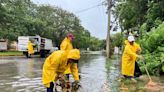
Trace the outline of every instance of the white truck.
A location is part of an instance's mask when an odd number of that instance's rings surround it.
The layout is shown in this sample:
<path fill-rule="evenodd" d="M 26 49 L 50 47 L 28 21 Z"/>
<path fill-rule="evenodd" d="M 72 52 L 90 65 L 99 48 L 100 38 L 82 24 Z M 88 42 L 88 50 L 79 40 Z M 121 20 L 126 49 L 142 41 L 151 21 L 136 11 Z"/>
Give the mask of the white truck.
<path fill-rule="evenodd" d="M 35 45 L 34 48 L 34 53 L 35 55 L 40 54 L 41 57 L 45 57 L 49 52 L 50 54 L 50 50 L 51 51 L 53 47 L 52 40 L 45 38 L 43 38 L 37 35 L 38 36 L 19 36 L 18 39 L 18 51 L 23 51 L 23 54 L 27 56 L 25 57 L 28 57 L 28 47 L 27 49 L 28 45 L 28 41 L 30 41 Z"/>

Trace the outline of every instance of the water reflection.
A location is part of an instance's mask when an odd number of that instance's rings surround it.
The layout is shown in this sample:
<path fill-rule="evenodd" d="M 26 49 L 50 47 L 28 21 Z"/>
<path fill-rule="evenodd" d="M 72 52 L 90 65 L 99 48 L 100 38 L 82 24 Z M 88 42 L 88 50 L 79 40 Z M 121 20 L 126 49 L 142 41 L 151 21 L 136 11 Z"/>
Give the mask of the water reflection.
<path fill-rule="evenodd" d="M 33 59 L 29 59 L 21 57 L 22 58 L 15 58 L 11 57 L 13 58 L 9 58 L 1 59 L 0 62 L 1 62 L 0 67 L 0 84 L 1 82 L 0 86 L 1 92 L 44 92 L 45 90 L 46 89 L 42 86 L 41 79 L 41 68 L 37 66 L 41 66 L 43 62 L 39 62 L 40 60 L 39 58 Z M 43 61 L 42 59 L 41 61 Z"/>
<path fill-rule="evenodd" d="M 81 72 L 82 78 L 81 82 L 83 87 L 85 91 L 86 92 L 102 92 L 103 85 L 106 80 L 106 74 L 105 70 L 106 72 L 105 65 L 105 57 L 101 55 L 89 55 L 85 57 L 82 57 L 84 58 L 80 61 L 83 62 L 84 62 L 80 68 L 82 70 Z"/>
<path fill-rule="evenodd" d="M 120 63 L 118 59 L 113 59 L 115 60 L 108 60 L 106 61 L 107 75 L 107 82 L 111 91 L 112 92 L 119 92 L 119 88 L 120 86 L 118 81 L 120 76 L 120 66 L 119 68 Z"/>
<path fill-rule="evenodd" d="M 42 67 L 44 60 L 45 59 L 35 58 L 31 58 L 29 59 L 21 57 L 11 57 L 13 58 L 9 58 L 1 59 L 0 68 L 0 88 L 2 92 L 45 92 L 45 88 L 43 86 L 41 82 Z M 101 55 L 92 55 L 88 54 L 86 55 L 82 55 L 80 62 L 79 60 L 79 65 L 80 73 L 82 77 L 81 82 L 84 89 L 84 92 L 101 92 L 102 88 L 102 86 L 106 81 L 106 77 L 105 61 L 105 57 Z"/>
<path fill-rule="evenodd" d="M 141 88 L 147 83 L 140 80 L 137 84 L 133 84 L 124 82 L 120 82 L 118 81 L 120 74 L 120 63 L 118 59 L 110 60 L 106 60 L 106 57 L 100 54 L 85 54 L 87 55 L 82 55 L 81 59 L 79 63 L 80 74 L 82 78 L 81 81 L 83 92 L 127 92 L 132 91 L 136 92 L 136 90 L 139 91 L 137 90 Z M 10 57 L 8 58 L 0 58 L 0 92 L 45 92 L 46 90 L 41 81 L 42 69 L 43 64 L 45 59 L 41 58 L 32 58 L 28 59 L 23 57 Z M 164 86 L 164 80 L 163 82 L 164 77 L 162 77 L 157 80 L 156 80 Z M 131 89 L 131 90 L 128 89 L 132 88 Z"/>

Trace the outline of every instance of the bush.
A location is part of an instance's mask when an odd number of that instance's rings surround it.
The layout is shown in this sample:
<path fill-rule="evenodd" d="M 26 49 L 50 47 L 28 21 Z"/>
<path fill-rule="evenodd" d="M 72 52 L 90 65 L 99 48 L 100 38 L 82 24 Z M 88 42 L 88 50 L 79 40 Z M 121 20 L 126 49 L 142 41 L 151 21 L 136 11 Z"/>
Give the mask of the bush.
<path fill-rule="evenodd" d="M 151 73 L 149 74 L 156 75 L 161 75 L 159 74 L 164 72 L 164 33 L 163 35 L 164 31 L 164 21 L 163 23 L 159 25 L 156 29 L 152 29 L 148 34 L 149 35 L 145 34 L 144 35 L 142 38 L 141 40 L 140 38 L 140 43 L 143 50 L 144 58 L 145 56 L 146 67 L 147 67 L 149 72 Z M 145 71 L 143 63 L 140 62 L 141 68 L 141 69 L 144 73 Z"/>

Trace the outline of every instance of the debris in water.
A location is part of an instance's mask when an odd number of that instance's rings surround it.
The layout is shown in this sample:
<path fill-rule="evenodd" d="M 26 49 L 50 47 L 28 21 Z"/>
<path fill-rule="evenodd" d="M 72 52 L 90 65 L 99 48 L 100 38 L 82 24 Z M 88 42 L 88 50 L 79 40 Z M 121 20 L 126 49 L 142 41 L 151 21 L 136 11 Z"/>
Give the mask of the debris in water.
<path fill-rule="evenodd" d="M 104 83 L 102 87 L 103 91 L 104 92 L 111 92 L 108 84 L 106 83 Z"/>
<path fill-rule="evenodd" d="M 147 85 L 144 87 L 148 90 L 155 91 L 160 91 L 161 88 L 160 87 L 158 84 L 152 81 L 149 81 Z"/>
<path fill-rule="evenodd" d="M 122 87 L 121 86 L 120 90 L 128 90 L 128 88 Z"/>

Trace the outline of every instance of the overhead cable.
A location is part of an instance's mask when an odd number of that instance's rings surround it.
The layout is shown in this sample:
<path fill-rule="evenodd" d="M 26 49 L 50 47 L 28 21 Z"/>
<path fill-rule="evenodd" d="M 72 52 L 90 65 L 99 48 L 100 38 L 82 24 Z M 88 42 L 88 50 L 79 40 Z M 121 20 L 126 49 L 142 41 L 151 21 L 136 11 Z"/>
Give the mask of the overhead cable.
<path fill-rule="evenodd" d="M 105 2 L 102 2 L 94 6 L 84 9 L 81 10 L 74 13 L 81 13 L 89 10 L 103 5 L 107 5 L 106 4 Z"/>

